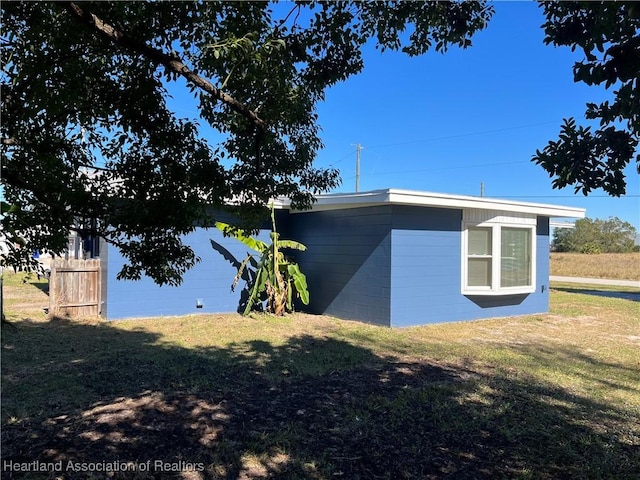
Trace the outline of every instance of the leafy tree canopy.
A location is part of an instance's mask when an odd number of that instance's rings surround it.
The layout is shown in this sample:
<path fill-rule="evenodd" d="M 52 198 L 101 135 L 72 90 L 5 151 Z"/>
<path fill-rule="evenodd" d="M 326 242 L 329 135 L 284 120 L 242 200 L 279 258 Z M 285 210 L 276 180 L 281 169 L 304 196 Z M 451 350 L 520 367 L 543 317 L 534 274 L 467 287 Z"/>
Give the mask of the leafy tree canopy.
<path fill-rule="evenodd" d="M 623 221 L 616 217 L 612 217 L 606 220 L 585 218 L 576 221 L 574 229 L 555 229 L 553 237 L 552 246 L 555 251 L 562 252 L 597 253 L 621 253 L 633 251 L 636 229 L 629 223 Z"/>
<path fill-rule="evenodd" d="M 358 73 L 363 67 L 362 48 L 369 40 L 381 49 L 401 50 L 410 55 L 420 55 L 432 48 L 443 53 L 451 46 L 470 47 L 472 34 L 485 27 L 493 12 L 486 2 L 346 2 L 3 2 L 1 98 L 2 180 L 6 202 L 2 204 L 2 230 L 9 240 L 29 247 L 14 250 L 5 261 L 16 266 L 29 261 L 30 250 L 63 251 L 69 226 L 75 226 L 83 234 L 99 235 L 118 247 L 128 262 L 119 276 L 134 279 L 146 274 L 160 283 L 178 284 L 183 272 L 197 261 L 192 250 L 180 240 L 199 222 L 212 223 L 211 212 L 217 209 L 232 210 L 248 229 L 267 216 L 268 199 L 286 194 L 298 208 L 309 207 L 313 194 L 331 189 L 340 182 L 336 170 L 314 168 L 312 162 L 321 145 L 316 109 L 327 88 Z M 574 65 L 575 81 L 614 89 L 614 101 L 587 105 L 586 117 L 601 124 L 595 129 L 577 126 L 574 119 L 566 119 L 559 137 L 532 158 L 554 177 L 553 187 L 572 186 L 586 194 L 598 187 L 615 196 L 625 193 L 624 169 L 637 153 L 640 128 L 640 5 L 633 2 L 542 2 L 546 43 L 584 51 L 585 60 Z M 169 90 L 187 89 L 198 104 L 198 119 L 182 118 L 168 106 Z M 204 124 L 220 133 L 220 139 L 206 138 L 201 132 Z M 380 101 L 394 93 L 381 87 Z"/>
<path fill-rule="evenodd" d="M 209 213 L 215 209 L 231 210 L 249 226 L 266 217 L 268 200 L 285 194 L 297 208 L 309 207 L 313 194 L 331 189 L 340 182 L 337 171 L 314 168 L 311 163 L 321 144 L 315 109 L 328 87 L 359 72 L 363 68 L 362 45 L 371 40 L 381 49 L 399 50 L 417 56 L 432 48 L 442 53 L 452 46 L 468 47 L 472 34 L 486 26 L 493 10 L 484 2 L 346 2 L 284 2 L 261 2 L 2 2 L 2 179 L 4 190 L 2 228 L 10 241 L 24 242 L 28 248 L 16 249 L 6 261 L 14 265 L 29 261 L 30 251 L 37 249 L 58 252 L 65 248 L 68 226 L 75 226 L 84 234 L 99 235 L 118 247 L 127 261 L 119 277 L 137 279 L 144 273 L 159 283 L 178 284 L 184 271 L 197 261 L 192 250 L 179 239 L 199 222 L 213 223 Z M 199 119 L 181 118 L 168 107 L 168 89 L 186 88 L 198 102 Z M 206 123 L 222 135 L 217 143 L 201 134 L 201 125 Z M 380 101 L 394 93 L 386 87 L 379 90 Z"/>
<path fill-rule="evenodd" d="M 640 155 L 636 150 L 640 136 L 640 3 L 634 2 L 540 2 L 547 20 L 543 27 L 546 35 L 545 43 L 557 46 L 570 46 L 572 50 L 581 49 L 585 55 L 584 59 L 573 66 L 574 80 L 589 85 L 603 85 L 607 88 L 615 88 L 613 102 L 606 101 L 600 104 L 588 103 L 585 118 L 599 121 L 599 128 L 578 126 L 573 118 L 565 119 L 558 140 L 549 142 L 545 148 L 534 155 L 533 160 L 544 168 L 553 179 L 553 188 L 560 188 L 573 185 L 576 192 L 581 191 L 586 195 L 594 189 L 601 188 L 611 196 L 625 195 L 626 183 L 623 170 L 635 157 L 637 168 L 640 174 Z"/>

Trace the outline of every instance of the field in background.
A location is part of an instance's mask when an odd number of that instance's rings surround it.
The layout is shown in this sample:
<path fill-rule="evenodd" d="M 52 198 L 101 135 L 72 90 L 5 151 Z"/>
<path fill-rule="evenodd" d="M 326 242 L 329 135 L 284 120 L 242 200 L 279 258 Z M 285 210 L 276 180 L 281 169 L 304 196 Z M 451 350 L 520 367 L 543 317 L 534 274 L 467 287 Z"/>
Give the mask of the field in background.
<path fill-rule="evenodd" d="M 566 276 L 599 278 L 633 280 L 640 280 L 640 252 L 630 253 L 608 254 L 596 254 L 562 253 L 552 252 L 550 258 L 550 274 L 554 276 Z"/>
<path fill-rule="evenodd" d="M 551 314 L 399 329 L 387 329 L 320 316 L 296 315 L 278 319 L 264 316 L 208 315 L 121 321 L 46 319 L 40 306 L 46 305 L 46 282 L 22 281 L 19 275 L 8 275 L 5 284 L 5 300 L 11 327 L 2 327 L 2 460 L 20 461 L 128 462 L 137 465 L 159 460 L 180 468 L 181 472 L 116 472 L 108 478 L 137 480 L 156 478 L 191 480 L 227 478 L 241 479 L 496 478 L 525 479 L 587 478 L 592 479 L 635 479 L 640 467 L 640 326 L 638 289 L 551 284 Z M 67 471 L 55 478 L 99 480 L 106 475 Z M 44 476 L 4 471 L 2 478 L 38 479 Z M 204 467 L 202 471 L 190 470 L 185 462 Z"/>

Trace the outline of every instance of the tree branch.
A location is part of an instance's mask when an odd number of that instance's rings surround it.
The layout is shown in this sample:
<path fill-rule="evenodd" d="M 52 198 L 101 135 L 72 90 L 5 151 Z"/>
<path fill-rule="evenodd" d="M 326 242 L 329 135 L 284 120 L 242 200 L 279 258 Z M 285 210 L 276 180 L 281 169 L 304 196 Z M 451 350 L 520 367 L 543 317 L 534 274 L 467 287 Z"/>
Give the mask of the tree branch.
<path fill-rule="evenodd" d="M 72 16 L 111 41 L 123 47 L 134 51 L 145 56 L 151 60 L 164 66 L 171 71 L 182 76 L 198 87 L 224 103 L 234 111 L 245 117 L 261 131 L 266 131 L 266 124 L 257 114 L 246 106 L 205 79 L 192 71 L 176 56 L 169 55 L 161 51 L 136 40 L 108 24 L 92 13 L 84 10 L 76 2 L 61 2 Z"/>

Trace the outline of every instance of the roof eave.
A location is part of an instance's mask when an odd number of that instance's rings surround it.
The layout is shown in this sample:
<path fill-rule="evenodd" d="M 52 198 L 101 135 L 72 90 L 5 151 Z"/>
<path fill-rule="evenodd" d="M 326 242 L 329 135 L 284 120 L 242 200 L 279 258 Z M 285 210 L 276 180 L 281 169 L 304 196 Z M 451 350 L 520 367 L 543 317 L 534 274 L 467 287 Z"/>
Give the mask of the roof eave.
<path fill-rule="evenodd" d="M 456 209 L 473 209 L 490 210 L 538 215 L 549 217 L 576 218 L 584 218 L 586 210 L 581 208 L 506 200 L 483 197 L 463 196 L 429 192 L 392 189 L 384 189 L 365 192 L 318 195 L 311 211 L 317 211 L 385 205 L 402 205 L 432 207 Z"/>

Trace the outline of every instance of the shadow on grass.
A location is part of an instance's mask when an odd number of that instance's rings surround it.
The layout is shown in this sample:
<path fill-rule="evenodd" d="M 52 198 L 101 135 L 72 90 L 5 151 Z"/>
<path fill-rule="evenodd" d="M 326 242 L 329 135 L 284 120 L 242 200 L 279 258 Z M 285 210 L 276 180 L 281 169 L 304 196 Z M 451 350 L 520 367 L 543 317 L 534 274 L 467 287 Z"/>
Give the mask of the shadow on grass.
<path fill-rule="evenodd" d="M 604 290 L 564 287 L 550 287 L 554 290 L 570 293 L 584 294 L 609 298 L 615 298 L 629 300 L 636 302 L 640 302 L 640 293 L 624 291 Z"/>
<path fill-rule="evenodd" d="M 188 349 L 168 343 L 147 331 L 127 331 L 102 323 L 91 325 L 57 319 L 48 323 L 18 322 L 18 330 L 3 332 L 3 478 L 53 478 L 48 474 L 11 471 L 6 462 L 63 462 L 64 479 L 104 478 L 104 473 L 97 474 L 70 470 L 67 462 L 102 463 L 103 469 L 118 462 L 150 463 L 152 472 L 115 472 L 111 478 L 182 478 L 186 479 L 243 478 L 347 478 L 351 479 L 404 478 L 635 478 L 640 461 L 637 445 L 637 430 L 619 428 L 631 421 L 628 413 L 534 380 L 498 372 L 482 372 L 425 362 L 408 363 L 375 355 L 371 350 L 328 337 L 299 336 L 278 347 L 259 339 L 222 348 Z M 527 354 L 545 360 L 547 353 L 531 349 Z M 597 360 L 583 357 L 578 360 L 596 366 Z M 177 473 L 170 468 L 203 470 Z"/>
<path fill-rule="evenodd" d="M 38 277 L 37 281 L 35 281 L 31 282 L 31 285 L 40 290 L 48 296 L 49 295 L 50 285 L 50 281 L 44 277 Z"/>

